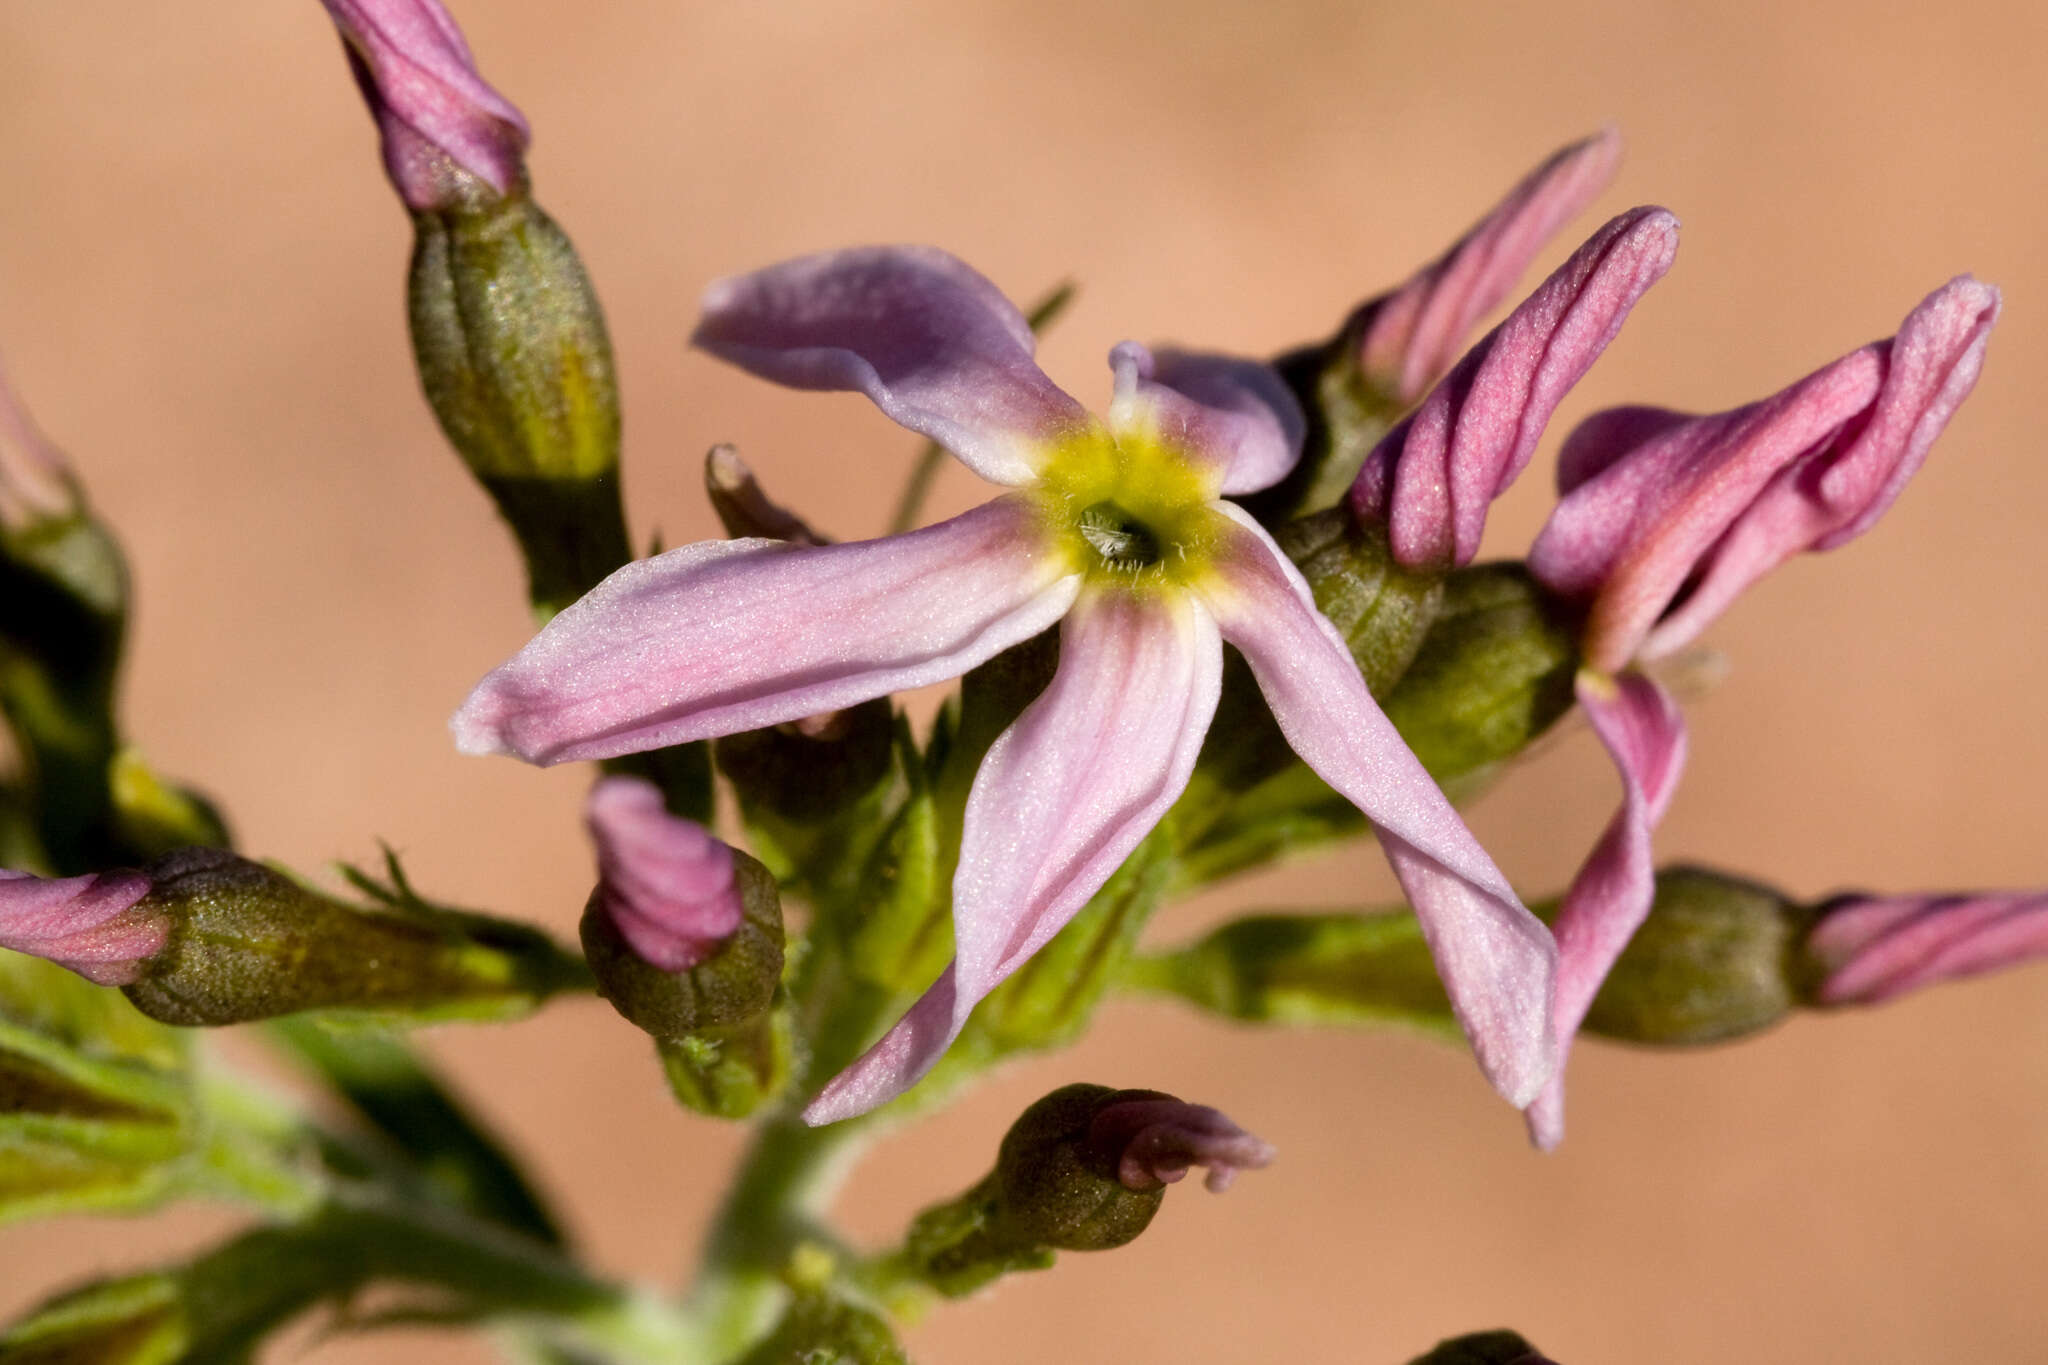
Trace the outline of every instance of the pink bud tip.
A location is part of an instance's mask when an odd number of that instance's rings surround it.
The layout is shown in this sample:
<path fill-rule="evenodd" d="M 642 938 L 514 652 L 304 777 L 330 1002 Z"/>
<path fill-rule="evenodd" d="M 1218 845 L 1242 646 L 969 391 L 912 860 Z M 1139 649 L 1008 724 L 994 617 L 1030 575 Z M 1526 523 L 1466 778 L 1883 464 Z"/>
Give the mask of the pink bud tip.
<path fill-rule="evenodd" d="M 0 365 L 0 526 L 14 526 L 37 520 L 67 516 L 77 511 L 78 499 L 66 459 L 40 431 L 9 386 L 4 367 Z"/>
<path fill-rule="evenodd" d="M 587 801 L 586 820 L 599 857 L 598 901 L 633 951 L 649 964 L 668 972 L 686 971 L 708 958 L 741 926 L 743 908 L 731 849 L 695 822 L 668 814 L 658 788 L 639 778 L 611 777 L 598 782 Z"/>
<path fill-rule="evenodd" d="M 482 79 L 460 30 L 438 0 L 322 0 L 345 41 L 354 74 L 380 130 L 387 173 L 407 205 L 418 212 L 446 209 L 474 196 L 474 181 L 483 181 L 500 195 L 511 193 L 524 179 L 523 156 L 531 134 L 520 111 Z"/>
<path fill-rule="evenodd" d="M 1620 215 L 1602 227 L 1498 326 L 1469 351 L 1411 415 L 1389 432 L 1366 460 L 1349 496 L 1351 511 L 1362 522 L 1386 522 L 1395 559 L 1411 567 L 1440 569 L 1468 563 L 1477 555 L 1490 505 L 1525 468 L 1553 411 L 1619 332 L 1631 309 L 1672 264 L 1678 244 L 1678 221 L 1666 210 L 1643 206 Z"/>
<path fill-rule="evenodd" d="M 1119 1182 L 1133 1192 L 1153 1189 L 1181 1180 L 1194 1165 L 1209 1168 L 1204 1185 L 1212 1192 L 1221 1192 L 1231 1184 L 1238 1171 L 1267 1167 L 1276 1156 L 1275 1149 L 1212 1108 L 1191 1104 L 1159 1092 L 1134 1090 L 1109 1099 L 1096 1113 L 1089 1128 L 1087 1144 L 1116 1165 Z"/>
<path fill-rule="evenodd" d="M 1827 972 L 1816 998 L 1826 1005 L 1876 1004 L 1935 983 L 1992 971 L 2048 955 L 2048 891 L 1892 897 L 1842 896 L 1827 903 L 1807 941 L 1808 952 Z"/>
<path fill-rule="evenodd" d="M 1585 662 L 1608 671 L 1669 654 L 1694 640 L 1751 583 L 1796 553 L 1832 549 L 1868 529 L 1897 496 L 1976 381 L 2001 300 L 1997 289 L 1964 275 L 1932 293 L 1908 315 L 1896 336 L 1861 348 L 1766 399 L 1726 412 L 1699 417 L 1643 406 L 1594 413 L 1566 440 L 1559 459 L 1560 500 L 1527 557 L 1531 570 L 1551 591 L 1586 603 Z"/>
<path fill-rule="evenodd" d="M 138 872 L 118 871 L 52 880 L 0 868 L 0 947 L 50 960 L 100 985 L 119 986 L 136 980 L 144 963 L 163 949 L 170 930 L 165 916 L 141 904 L 152 888 L 149 879 Z"/>
<path fill-rule="evenodd" d="M 1357 311 L 1345 330 L 1358 338 L 1360 368 L 1374 383 L 1406 405 L 1414 402 L 1449 366 L 1473 326 L 1500 303 L 1546 242 L 1564 223 L 1585 208 L 1609 182 L 1622 152 L 1619 134 L 1610 128 L 1559 150 L 1523 178 L 1497 205 L 1438 258 L 1397 289 L 1368 302 Z"/>

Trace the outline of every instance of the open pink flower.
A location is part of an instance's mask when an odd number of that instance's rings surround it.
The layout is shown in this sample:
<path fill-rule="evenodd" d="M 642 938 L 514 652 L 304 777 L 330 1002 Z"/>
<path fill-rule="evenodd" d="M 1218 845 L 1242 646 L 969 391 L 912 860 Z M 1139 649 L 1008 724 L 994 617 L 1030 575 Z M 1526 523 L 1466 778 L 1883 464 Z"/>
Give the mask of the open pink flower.
<path fill-rule="evenodd" d="M 461 32 L 438 0 L 322 0 L 345 43 L 352 71 L 379 127 L 386 172 L 408 207 L 418 212 L 442 209 L 469 197 L 476 180 L 503 196 L 524 183 L 524 153 L 531 134 L 520 111 L 482 79 Z"/>
<path fill-rule="evenodd" d="M 1687 645 L 1751 583 L 1798 552 L 1836 548 L 1868 528 L 1890 505 L 1975 382 L 1999 305 L 1998 291 L 1965 275 L 1936 290 L 1907 316 L 1897 336 L 1859 349 L 1769 398 L 1726 413 L 1696 417 L 1639 406 L 1592 415 L 1566 441 L 1559 460 L 1560 501 L 1529 554 L 1529 568 L 1548 588 L 1586 610 L 1579 697 L 1623 776 L 1625 804 L 1569 888 L 1555 923 L 1560 954 L 1555 1028 L 1565 1049 L 1605 976 L 1648 912 L 1655 892 L 1650 843 L 1685 759 L 1683 716 L 1655 683 L 1639 673 L 1605 676 Z M 1537 1144 L 1550 1148 L 1562 1137 L 1562 1069 L 1529 1114 Z"/>
<path fill-rule="evenodd" d="M 1806 941 L 1807 954 L 1827 971 L 1815 997 L 1821 1005 L 1874 1004 L 1940 982 L 1979 974 L 2048 956 L 2048 891 L 1984 892 L 1894 897 L 1843 895 L 1827 901 Z"/>
<path fill-rule="evenodd" d="M 692 544 L 619 570 L 480 684 L 452 722 L 460 747 L 546 763 L 607 756 L 781 723 L 955 676 L 1059 621 L 1061 658 L 1052 684 L 991 747 L 970 790 L 953 899 L 957 959 L 902 1021 L 818 1097 L 806 1114 L 817 1123 L 865 1112 L 906 1089 L 943 1054 L 976 1003 L 1066 924 L 1147 834 L 1185 787 L 1218 700 L 1224 640 L 1244 652 L 1286 737 L 1312 767 L 1367 814 L 1428 935 L 1453 1003 L 1490 1080 L 1521 1105 L 1551 1071 L 1550 988 L 1554 947 L 1378 708 L 1343 642 L 1270 536 L 1224 498 L 1280 479 L 1299 455 L 1303 418 L 1276 373 L 1254 362 L 1120 345 L 1111 353 L 1115 395 L 1100 422 L 1038 369 L 1026 320 L 988 281 L 951 256 L 928 248 L 868 248 L 807 257 L 712 285 L 695 343 L 757 374 L 798 388 L 860 390 L 900 424 L 937 440 L 983 477 L 1014 489 L 950 521 L 882 540 L 815 547 L 757 539 Z"/>

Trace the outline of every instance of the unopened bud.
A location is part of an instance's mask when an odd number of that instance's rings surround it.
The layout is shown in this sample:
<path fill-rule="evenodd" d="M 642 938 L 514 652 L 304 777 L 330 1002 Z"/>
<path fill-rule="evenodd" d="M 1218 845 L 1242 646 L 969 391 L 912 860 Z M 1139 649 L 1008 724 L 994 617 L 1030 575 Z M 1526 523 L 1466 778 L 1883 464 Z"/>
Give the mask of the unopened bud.
<path fill-rule="evenodd" d="M 135 908 L 167 928 L 161 948 L 146 958 L 124 991 L 141 1011 L 162 1022 L 192 1026 L 218 1026 L 318 1009 L 398 1015 L 409 1020 L 505 1016 L 524 1012 L 578 979 L 574 964 L 542 934 L 524 926 L 422 904 L 370 909 L 328 898 L 264 866 L 217 849 L 193 848 L 169 855 L 143 870 L 150 888 Z"/>
<path fill-rule="evenodd" d="M 1434 1349 L 1412 1361 L 1409 1365 L 1557 1365 L 1532 1347 L 1519 1333 L 1507 1330 L 1493 1330 L 1441 1341 Z"/>
<path fill-rule="evenodd" d="M 902 1257 L 917 1275 L 950 1298 L 963 1295 L 1010 1271 L 1048 1267 L 1056 1250 L 1092 1251 L 1124 1246 L 1143 1232 L 1159 1209 L 1165 1185 L 1179 1180 L 1195 1165 L 1206 1166 L 1211 1191 L 1224 1189 L 1238 1170 L 1263 1168 L 1274 1158 L 1273 1149 L 1213 1109 L 1186 1103 L 1160 1092 L 1075 1083 L 1053 1092 L 1027 1108 L 1003 1138 L 994 1171 L 961 1197 L 920 1214 L 908 1235 Z"/>
<path fill-rule="evenodd" d="M 522 187 L 529 130 L 521 112 L 482 79 L 460 30 L 437 0 L 322 0 L 344 41 L 351 68 L 379 129 L 386 172 L 408 207 L 417 212 L 441 210 L 507 196 Z"/>
<path fill-rule="evenodd" d="M 821 545 L 831 543 L 802 519 L 770 499 L 732 444 L 715 445 L 706 456 L 705 476 L 707 495 L 728 536 L 736 538 L 767 538 L 805 545 Z"/>
<path fill-rule="evenodd" d="M 776 880 L 762 864 L 718 840 L 701 826 L 666 813 L 658 788 L 635 778 L 606 778 L 593 789 L 586 815 L 598 852 L 600 880 L 582 916 L 582 941 L 600 990 L 621 1015 L 660 1042 L 664 1067 L 676 1096 L 693 1109 L 726 1117 L 742 1117 L 781 1089 L 789 1076 L 790 1036 L 784 1012 L 776 1008 L 784 951 L 784 932 Z"/>
<path fill-rule="evenodd" d="M 1440 609 L 1406 672 L 1383 700 L 1384 711 L 1434 778 L 1447 785 L 1461 779 L 1480 780 L 1491 767 L 1518 754 L 1572 708 L 1578 658 L 1572 625 L 1520 565 L 1499 563 L 1459 570 L 1446 579 Z"/>
<path fill-rule="evenodd" d="M 1809 999 L 1818 1005 L 1876 1004 L 1932 984 L 1979 974 L 2048 956 L 2048 892 L 2030 891 L 1883 897 L 1854 894 L 1835 896 L 1816 907 L 1817 920 L 1804 945 L 1813 984 Z"/>
<path fill-rule="evenodd" d="M 121 871 L 50 880 L 0 868 L 0 947 L 49 960 L 101 985 L 125 985 L 140 977 L 145 964 L 163 950 L 170 933 L 170 920 L 160 907 L 144 903 L 152 888 L 149 878 L 137 872 Z"/>
<path fill-rule="evenodd" d="M 446 435 L 497 504 L 525 553 L 536 608 L 548 614 L 565 606 L 629 558 L 618 482 L 619 408 L 610 342 L 596 296 L 568 237 L 530 198 L 520 194 L 472 211 L 420 214 L 409 282 L 409 307 L 415 356 L 425 393 Z"/>

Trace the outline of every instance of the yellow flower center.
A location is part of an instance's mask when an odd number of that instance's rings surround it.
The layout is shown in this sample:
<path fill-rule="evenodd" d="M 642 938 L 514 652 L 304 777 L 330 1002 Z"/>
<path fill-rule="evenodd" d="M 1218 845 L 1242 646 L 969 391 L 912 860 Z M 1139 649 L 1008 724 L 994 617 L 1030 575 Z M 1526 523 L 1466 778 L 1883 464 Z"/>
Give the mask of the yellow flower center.
<path fill-rule="evenodd" d="M 1077 569 L 1093 580 L 1114 580 L 1132 584 L 1188 583 L 1209 568 L 1221 520 L 1207 507 L 1216 495 L 1211 481 L 1183 449 L 1148 431 L 1126 431 L 1120 441 L 1099 429 L 1065 439 L 1052 449 L 1032 495 Z"/>

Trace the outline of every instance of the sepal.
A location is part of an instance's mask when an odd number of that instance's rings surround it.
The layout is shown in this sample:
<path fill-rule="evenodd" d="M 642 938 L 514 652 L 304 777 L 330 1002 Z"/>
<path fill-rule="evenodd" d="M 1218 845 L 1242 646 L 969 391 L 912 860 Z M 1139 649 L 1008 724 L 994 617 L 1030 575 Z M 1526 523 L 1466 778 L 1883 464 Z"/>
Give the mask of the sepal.
<path fill-rule="evenodd" d="M 1519 1334 L 1510 1330 L 1501 1329 L 1465 1335 L 1442 1341 L 1432 1350 L 1412 1361 L 1409 1365 L 1556 1365 L 1533 1347 Z"/>

